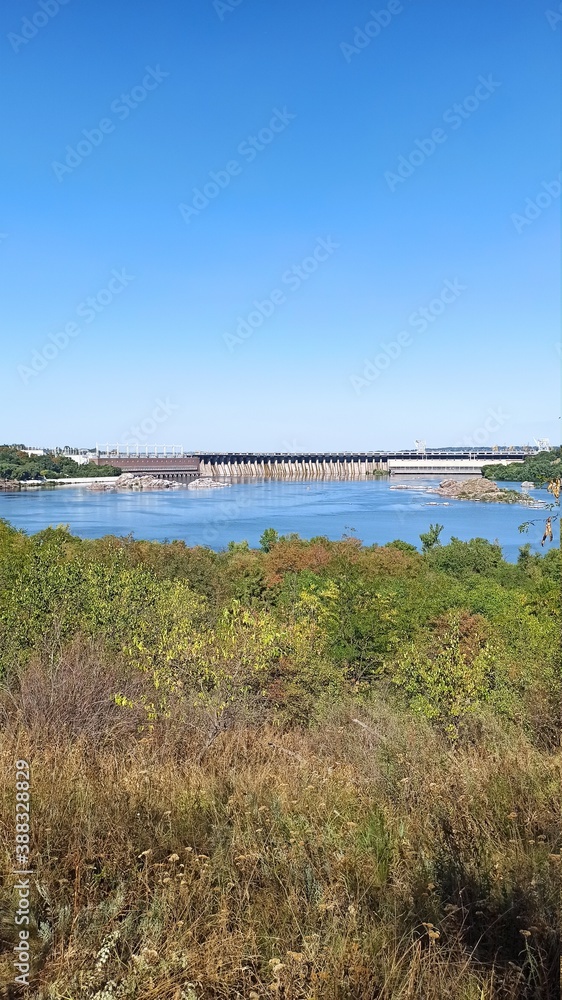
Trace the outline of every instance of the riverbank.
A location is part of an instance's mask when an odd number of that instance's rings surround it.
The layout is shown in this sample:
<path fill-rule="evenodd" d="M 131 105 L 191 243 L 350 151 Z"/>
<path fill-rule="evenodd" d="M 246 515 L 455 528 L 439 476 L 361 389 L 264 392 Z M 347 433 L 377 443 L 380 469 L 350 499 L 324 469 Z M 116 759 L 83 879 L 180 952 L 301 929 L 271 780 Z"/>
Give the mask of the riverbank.
<path fill-rule="evenodd" d="M 99 477 L 62 477 L 57 479 L 17 480 L 0 480 L 0 491 L 15 491 L 44 488 L 48 489 L 58 486 L 81 486 L 88 487 L 94 483 L 102 483 L 115 482 L 119 477 L 111 477 L 101 476 Z"/>
<path fill-rule="evenodd" d="M 56 479 L 22 480 L 14 484 L 14 488 L 19 489 L 44 488 L 52 488 L 58 486 L 83 486 L 87 488 L 94 484 L 100 483 L 105 484 L 116 482 L 119 476 L 103 476 L 95 477 L 63 477 Z"/>

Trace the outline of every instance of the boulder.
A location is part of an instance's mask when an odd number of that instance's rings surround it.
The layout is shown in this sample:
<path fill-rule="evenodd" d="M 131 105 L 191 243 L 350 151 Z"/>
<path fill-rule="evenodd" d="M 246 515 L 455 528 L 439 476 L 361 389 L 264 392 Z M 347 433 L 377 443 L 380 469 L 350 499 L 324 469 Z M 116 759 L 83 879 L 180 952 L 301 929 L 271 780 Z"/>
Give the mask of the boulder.
<path fill-rule="evenodd" d="M 108 491 L 121 490 L 161 490 L 180 489 L 186 485 L 177 481 L 158 478 L 147 474 L 123 473 L 118 478 L 106 483 L 93 483 L 87 489 L 94 490 Z"/>
<path fill-rule="evenodd" d="M 192 481 L 188 485 L 188 490 L 201 490 L 226 487 L 231 485 L 231 484 L 208 477 L 202 477 Z"/>

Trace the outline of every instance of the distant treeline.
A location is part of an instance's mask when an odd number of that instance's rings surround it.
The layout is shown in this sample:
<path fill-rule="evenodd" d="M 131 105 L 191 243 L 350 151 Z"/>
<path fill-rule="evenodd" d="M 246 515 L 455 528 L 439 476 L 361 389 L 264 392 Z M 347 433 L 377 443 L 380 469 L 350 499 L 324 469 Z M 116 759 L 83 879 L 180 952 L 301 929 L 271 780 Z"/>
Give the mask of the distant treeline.
<path fill-rule="evenodd" d="M 48 452 L 43 455 L 29 455 L 18 446 L 0 445 L 0 480 L 13 480 L 24 481 L 38 479 L 56 479 L 70 477 L 114 476 L 121 474 L 121 469 L 107 465 L 101 467 L 91 463 L 81 465 L 65 455 L 57 455 L 53 452 Z"/>
<path fill-rule="evenodd" d="M 505 466 L 487 465 L 483 467 L 482 472 L 485 477 L 492 480 L 522 482 L 531 480 L 536 486 L 545 484 L 552 480 L 560 477 L 560 471 L 562 448 L 558 447 L 546 452 L 541 452 L 527 458 L 521 463 L 511 463 Z"/>

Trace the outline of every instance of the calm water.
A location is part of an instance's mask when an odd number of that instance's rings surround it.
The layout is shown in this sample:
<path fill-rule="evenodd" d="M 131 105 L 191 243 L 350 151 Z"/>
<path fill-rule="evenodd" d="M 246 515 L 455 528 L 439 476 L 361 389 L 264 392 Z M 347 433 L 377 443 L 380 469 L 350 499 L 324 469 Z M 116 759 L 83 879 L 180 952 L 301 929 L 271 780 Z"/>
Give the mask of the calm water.
<path fill-rule="evenodd" d="M 478 536 L 501 543 L 506 560 L 515 561 L 521 544 L 529 540 L 534 551 L 540 551 L 542 512 L 517 505 L 509 506 L 450 500 L 448 506 L 443 506 L 441 498 L 414 491 L 391 490 L 390 486 L 406 483 L 417 486 L 437 484 L 441 477 L 408 479 L 393 476 L 392 480 L 283 482 L 275 481 L 237 481 L 227 488 L 204 491 L 177 490 L 140 493 L 111 493 L 93 492 L 83 487 L 61 487 L 0 494 L 0 517 L 31 534 L 50 525 L 66 524 L 74 534 L 90 538 L 107 534 L 128 535 L 150 540 L 181 539 L 190 545 L 200 544 L 221 550 L 231 541 L 246 540 L 255 548 L 264 529 L 272 526 L 281 534 L 296 532 L 304 538 L 322 534 L 336 540 L 346 534 L 359 538 L 366 544 L 383 544 L 397 538 L 419 546 L 419 535 L 433 522 L 444 524 L 441 540 L 445 543 L 453 535 L 465 540 Z M 518 533 L 518 525 L 529 518 L 539 518 L 537 526 L 526 535 Z M 543 499 L 551 499 L 546 492 L 536 491 L 531 495 Z M 502 483 L 506 486 L 519 490 L 519 484 Z M 438 506 L 428 505 L 430 501 L 437 501 Z"/>

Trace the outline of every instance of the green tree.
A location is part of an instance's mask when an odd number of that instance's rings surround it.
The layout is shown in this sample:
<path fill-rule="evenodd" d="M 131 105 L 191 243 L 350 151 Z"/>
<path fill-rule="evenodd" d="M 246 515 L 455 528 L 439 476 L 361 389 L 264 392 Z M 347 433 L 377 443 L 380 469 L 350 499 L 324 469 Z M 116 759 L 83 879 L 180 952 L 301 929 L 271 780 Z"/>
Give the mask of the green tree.
<path fill-rule="evenodd" d="M 264 530 L 260 538 L 260 547 L 263 552 L 269 552 L 272 548 L 279 540 L 279 534 L 274 528 L 269 528 Z"/>
<path fill-rule="evenodd" d="M 522 462 L 509 464 L 505 466 L 493 465 L 485 465 L 482 469 L 482 475 L 490 480 L 520 482 L 531 481 L 537 486 L 542 486 L 550 480 L 560 477 L 560 472 L 562 457 L 562 448 L 554 448 L 547 452 L 540 452 L 527 458 Z"/>
<path fill-rule="evenodd" d="M 437 524 L 430 524 L 429 529 L 426 533 L 423 533 L 419 536 L 422 543 L 422 551 L 426 553 L 440 544 L 439 538 L 444 526 Z"/>

